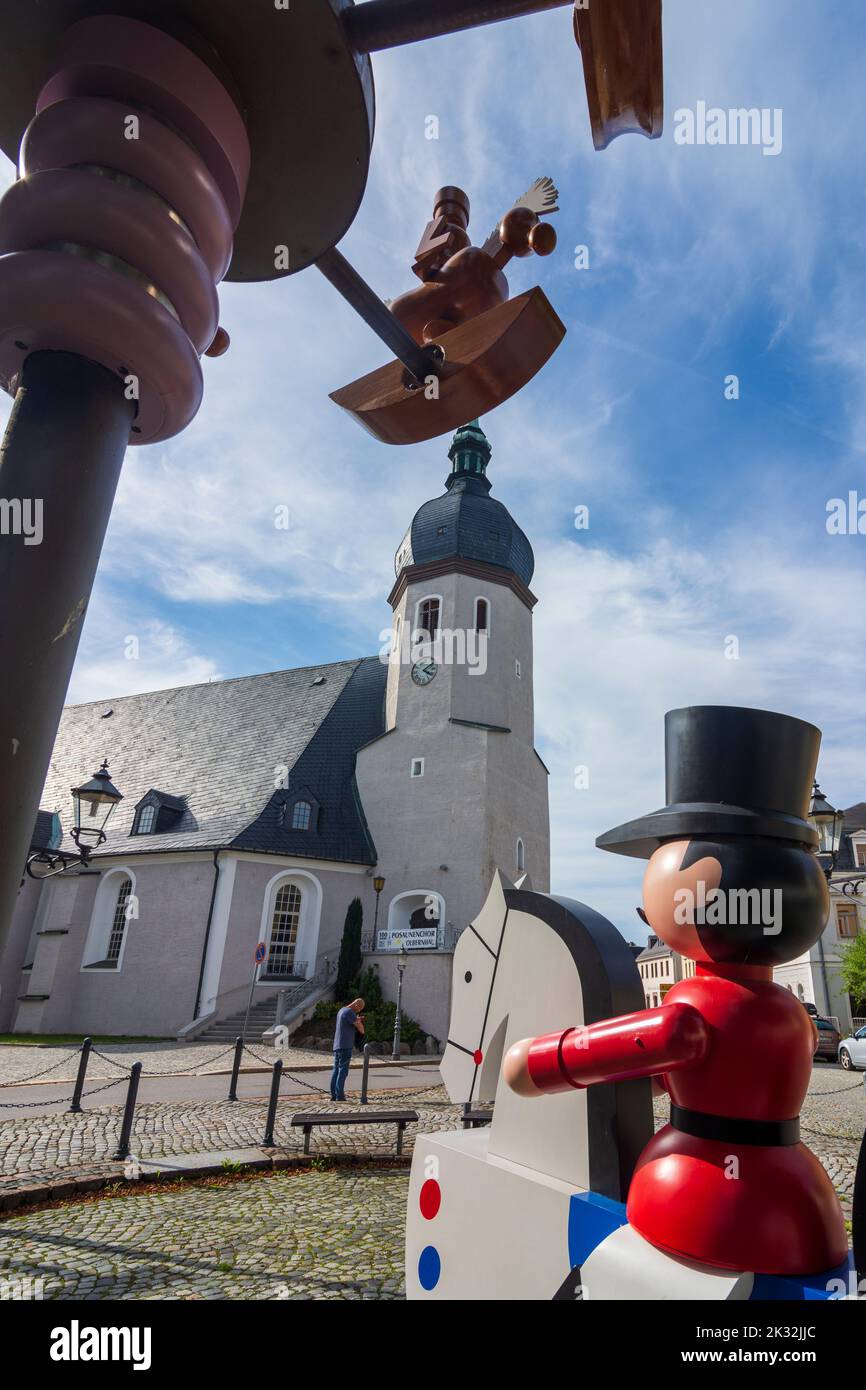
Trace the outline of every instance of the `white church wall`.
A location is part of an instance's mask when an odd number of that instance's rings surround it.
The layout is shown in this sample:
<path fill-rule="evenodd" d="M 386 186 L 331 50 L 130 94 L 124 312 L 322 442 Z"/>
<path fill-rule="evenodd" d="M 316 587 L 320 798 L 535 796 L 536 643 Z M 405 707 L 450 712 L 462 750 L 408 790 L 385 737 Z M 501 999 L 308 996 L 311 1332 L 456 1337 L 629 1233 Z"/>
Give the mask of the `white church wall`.
<path fill-rule="evenodd" d="M 127 867 L 134 867 L 136 904 L 126 923 L 124 947 L 118 969 L 82 970 L 92 928 L 99 886 L 108 870 L 124 867 L 123 859 L 97 861 L 98 870 L 58 880 L 46 926 L 39 940 L 28 992 L 50 995 L 43 1003 L 19 1006 L 14 1031 L 31 1031 L 170 1036 L 190 1019 L 194 1004 L 212 882 L 211 856 L 163 857 L 152 863 L 147 856 L 130 857 Z"/>
<path fill-rule="evenodd" d="M 402 1004 L 406 1014 L 420 1024 L 426 1033 L 442 1041 L 446 1040 L 451 1004 L 451 991 L 453 956 L 451 952 L 411 951 L 405 970 L 402 997 Z M 397 998 L 398 976 L 396 955 L 387 953 L 373 953 L 365 958 L 365 966 L 372 966 L 377 969 L 385 998 L 393 1001 Z"/>
<path fill-rule="evenodd" d="M 220 972 L 219 993 L 221 997 L 251 982 L 255 948 L 260 939 L 270 944 L 272 916 L 276 892 L 283 883 L 294 883 L 301 893 L 301 915 L 295 955 L 296 962 L 306 962 L 311 975 L 326 954 L 334 961 L 338 956 L 347 909 L 353 898 L 360 897 L 363 906 L 365 931 L 371 926 L 375 896 L 366 867 L 357 865 L 335 866 L 314 861 L 282 860 L 274 856 L 239 856 Z M 271 981 L 257 985 L 258 994 L 272 994 L 278 986 Z"/>
<path fill-rule="evenodd" d="M 22 968 L 25 962 L 35 918 L 44 887 L 26 875 L 16 903 L 5 948 L 0 959 L 0 1032 L 11 1031 L 18 1005 L 18 994 L 24 992 L 22 988 Z M 25 986 L 29 977 L 29 973 L 23 977 Z"/>

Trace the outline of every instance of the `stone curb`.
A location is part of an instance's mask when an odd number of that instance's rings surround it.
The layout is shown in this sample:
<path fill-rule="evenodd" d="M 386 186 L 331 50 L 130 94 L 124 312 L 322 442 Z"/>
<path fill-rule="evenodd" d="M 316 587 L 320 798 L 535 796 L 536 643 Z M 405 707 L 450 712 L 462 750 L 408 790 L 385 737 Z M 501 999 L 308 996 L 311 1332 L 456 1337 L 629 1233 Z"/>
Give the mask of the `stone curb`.
<path fill-rule="evenodd" d="M 0 1213 L 22 1210 L 49 1200 L 70 1199 L 122 1184 L 131 1189 L 138 1183 L 171 1183 L 181 1178 L 202 1178 L 226 1175 L 225 1163 L 239 1166 L 238 1177 L 247 1172 L 311 1167 L 317 1159 L 336 1166 L 371 1165 L 385 1161 L 391 1166 L 411 1166 L 411 1155 L 402 1155 L 402 1165 L 394 1156 L 332 1153 L 316 1155 L 292 1154 L 260 1148 L 242 1149 L 170 1156 L 160 1160 L 139 1160 L 139 1177 L 126 1179 L 124 1172 L 125 1161 L 117 1160 L 117 1171 L 83 1172 L 54 1180 L 0 1191 Z"/>

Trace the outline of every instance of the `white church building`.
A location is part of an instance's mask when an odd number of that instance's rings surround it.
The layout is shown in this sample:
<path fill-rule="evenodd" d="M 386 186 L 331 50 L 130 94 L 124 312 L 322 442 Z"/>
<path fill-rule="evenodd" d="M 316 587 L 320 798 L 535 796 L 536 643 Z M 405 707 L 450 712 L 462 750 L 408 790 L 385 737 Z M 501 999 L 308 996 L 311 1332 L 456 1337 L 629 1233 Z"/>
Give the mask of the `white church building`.
<path fill-rule="evenodd" d="M 495 868 L 514 878 L 527 870 L 537 891 L 549 891 L 548 773 L 534 748 L 532 596 L 533 554 L 528 539 L 492 491 L 487 475 L 492 449 L 476 421 L 457 432 L 449 452 L 452 468 L 443 494 L 420 507 L 396 555 L 391 653 L 72 706 L 64 711 L 34 833 L 34 852 L 47 848 L 73 853 L 70 792 L 106 760 L 123 799 L 107 824 L 107 839 L 88 863 L 41 881 L 25 875 L 0 969 L 0 1031 L 202 1037 L 244 1009 L 259 941 L 267 947 L 254 997 L 260 1019 L 282 998 L 297 1006 L 321 987 L 338 956 L 347 906 L 357 896 L 363 902 L 365 963 L 377 963 L 386 996 L 395 997 L 397 952 L 404 942 L 410 953 L 403 994 L 405 1009 L 439 1040 L 447 1035 L 453 944 L 483 904 Z"/>

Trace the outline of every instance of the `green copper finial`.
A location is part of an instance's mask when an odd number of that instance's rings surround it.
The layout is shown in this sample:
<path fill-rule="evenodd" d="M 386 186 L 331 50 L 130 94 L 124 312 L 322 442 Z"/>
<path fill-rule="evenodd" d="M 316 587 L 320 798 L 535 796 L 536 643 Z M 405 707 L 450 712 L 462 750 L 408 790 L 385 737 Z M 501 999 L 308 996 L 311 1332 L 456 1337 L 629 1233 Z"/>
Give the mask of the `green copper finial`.
<path fill-rule="evenodd" d="M 492 455 L 492 448 L 477 419 L 460 428 L 453 437 L 448 456 L 452 463 L 452 475 L 465 474 L 484 477 Z"/>

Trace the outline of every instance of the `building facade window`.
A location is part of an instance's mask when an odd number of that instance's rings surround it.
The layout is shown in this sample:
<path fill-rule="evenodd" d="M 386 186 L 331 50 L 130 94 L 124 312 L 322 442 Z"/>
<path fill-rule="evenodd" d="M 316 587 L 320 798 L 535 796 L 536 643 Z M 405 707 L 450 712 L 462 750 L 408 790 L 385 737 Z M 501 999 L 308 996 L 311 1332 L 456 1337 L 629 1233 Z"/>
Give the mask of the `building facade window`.
<path fill-rule="evenodd" d="M 410 768 L 410 776 L 413 778 L 423 777 L 425 769 L 425 758 L 412 758 Z"/>
<path fill-rule="evenodd" d="M 101 881 L 96 896 L 81 969 L 120 971 L 128 936 L 128 923 L 138 917 L 135 881 L 131 872 L 124 870 L 110 870 Z"/>
<path fill-rule="evenodd" d="M 157 817 L 157 809 L 155 805 L 151 804 L 147 804 L 138 811 L 133 833 L 143 835 L 153 833 Z"/>
<path fill-rule="evenodd" d="M 475 621 L 474 625 L 476 633 L 489 636 L 490 630 L 490 607 L 489 602 L 485 597 L 480 597 L 475 599 Z"/>
<path fill-rule="evenodd" d="M 302 893 L 295 884 L 288 883 L 281 886 L 276 893 L 272 918 L 268 957 L 266 967 L 266 975 L 288 976 L 293 973 L 295 955 L 302 905 Z"/>
<path fill-rule="evenodd" d="M 312 810 L 310 803 L 304 800 L 300 800 L 294 803 L 292 815 L 292 830 L 306 831 L 310 829 Z"/>
<path fill-rule="evenodd" d="M 441 598 L 437 596 L 429 596 L 420 600 L 416 606 L 415 641 L 424 642 L 435 642 L 439 636 L 441 613 Z"/>
<path fill-rule="evenodd" d="M 517 872 L 521 873 L 525 872 L 525 849 L 523 840 L 518 837 L 516 848 L 516 862 Z"/>
<path fill-rule="evenodd" d="M 127 921 L 128 901 L 132 891 L 132 882 L 127 877 L 119 887 L 109 937 L 106 959 L 114 965 L 119 961 L 122 949 Z"/>
<path fill-rule="evenodd" d="M 515 674 L 517 678 L 522 678 L 522 668 L 520 660 L 515 660 Z"/>
<path fill-rule="evenodd" d="M 855 938 L 858 933 L 858 911 L 856 905 L 852 903 L 837 903 L 836 908 L 837 935 L 841 938 Z"/>
<path fill-rule="evenodd" d="M 857 867 L 866 867 L 866 843 L 857 843 L 855 846 L 855 862 Z"/>

